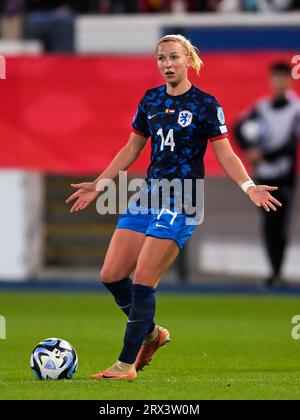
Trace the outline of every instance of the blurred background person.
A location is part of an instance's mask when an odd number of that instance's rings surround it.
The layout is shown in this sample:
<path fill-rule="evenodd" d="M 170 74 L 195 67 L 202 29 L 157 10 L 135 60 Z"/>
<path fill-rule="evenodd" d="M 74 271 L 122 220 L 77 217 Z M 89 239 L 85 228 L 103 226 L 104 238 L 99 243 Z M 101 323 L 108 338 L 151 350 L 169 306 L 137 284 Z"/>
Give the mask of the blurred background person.
<path fill-rule="evenodd" d="M 186 0 L 185 2 L 187 5 L 187 11 L 190 12 L 216 12 L 221 1 L 222 0 Z"/>
<path fill-rule="evenodd" d="M 188 12 L 188 13 L 192 12 L 193 13 L 199 11 L 208 11 L 210 6 L 213 2 L 215 5 L 215 0 L 214 2 L 205 0 L 206 1 L 192 0 L 166 0 L 165 2 L 169 11 L 172 13 L 184 13 Z"/>
<path fill-rule="evenodd" d="M 221 12 L 236 12 L 240 11 L 253 12 L 283 12 L 293 10 L 299 7 L 299 0 L 221 0 L 217 6 L 217 10 Z"/>
<path fill-rule="evenodd" d="M 152 12 L 163 12 L 180 13 L 206 11 L 215 11 L 220 0 L 138 0 L 138 11 L 143 13 Z"/>
<path fill-rule="evenodd" d="M 291 89 L 292 85 L 291 66 L 285 62 L 275 62 L 270 69 L 270 78 L 272 93 L 270 98 L 259 100 L 253 108 L 241 118 L 236 127 L 236 137 L 240 145 L 245 152 L 246 157 L 254 167 L 256 181 L 261 184 L 276 185 L 280 189 L 274 194 L 283 205 L 275 214 L 261 214 L 262 220 L 262 232 L 267 254 L 271 267 L 271 275 L 266 281 L 266 286 L 283 286 L 281 275 L 286 249 L 289 237 L 288 233 L 291 221 L 291 210 L 295 192 L 296 183 L 297 143 L 300 136 L 300 100 Z"/>
<path fill-rule="evenodd" d="M 164 0 L 138 0 L 138 11 L 142 13 L 154 13 L 161 12 L 165 10 L 165 4 Z"/>
<path fill-rule="evenodd" d="M 125 1 L 121 0 L 95 0 L 95 4 L 90 4 L 90 12 L 109 13 L 133 13 L 137 11 L 137 0 L 129 0 Z"/>
<path fill-rule="evenodd" d="M 294 0 L 293 5 L 293 10 L 300 10 L 300 0 Z"/>
<path fill-rule="evenodd" d="M 1 26 L 1 37 L 8 39 L 19 39 L 22 35 L 22 18 L 24 7 L 24 0 L 4 0 L 0 5 L 0 14 L 4 15 L 1 21 L 2 25 Z"/>
<path fill-rule="evenodd" d="M 259 0 L 257 1 L 258 5 L 257 6 L 260 11 L 265 12 L 279 12 L 291 10 L 293 7 L 293 0 Z"/>
<path fill-rule="evenodd" d="M 37 39 L 42 42 L 45 52 L 66 53 L 74 53 L 74 36 L 75 18 L 76 16 L 74 7 L 76 2 L 56 0 L 46 2 L 38 1 L 31 1 L 26 3 L 26 11 L 28 11 L 24 24 L 24 36 L 28 39 Z"/>

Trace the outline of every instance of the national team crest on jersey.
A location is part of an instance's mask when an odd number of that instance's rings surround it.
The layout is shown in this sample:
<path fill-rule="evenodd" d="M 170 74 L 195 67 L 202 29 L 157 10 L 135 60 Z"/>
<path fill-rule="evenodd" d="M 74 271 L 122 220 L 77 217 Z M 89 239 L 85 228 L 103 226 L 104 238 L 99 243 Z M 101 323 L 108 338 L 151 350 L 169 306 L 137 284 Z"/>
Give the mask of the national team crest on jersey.
<path fill-rule="evenodd" d="M 186 127 L 190 125 L 192 121 L 193 117 L 193 116 L 192 112 L 188 111 L 189 110 L 185 110 L 180 112 L 178 118 L 178 122 L 182 127 Z"/>

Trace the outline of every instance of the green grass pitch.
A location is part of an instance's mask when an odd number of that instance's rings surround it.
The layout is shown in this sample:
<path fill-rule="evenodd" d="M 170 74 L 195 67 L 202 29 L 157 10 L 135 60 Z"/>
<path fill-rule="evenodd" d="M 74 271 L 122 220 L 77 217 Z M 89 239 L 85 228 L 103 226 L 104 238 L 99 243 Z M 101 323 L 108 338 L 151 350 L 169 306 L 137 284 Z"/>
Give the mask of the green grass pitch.
<path fill-rule="evenodd" d="M 158 351 L 151 366 L 140 373 L 137 381 L 89 381 L 90 375 L 110 366 L 118 356 L 121 346 L 126 319 L 108 294 L 0 292 L 0 314 L 6 316 L 7 328 L 7 340 L 0 340 L 0 399 L 88 399 L 92 400 L 113 399 L 174 399 L 300 399 L 300 342 L 291 339 L 292 317 L 300 312 L 299 297 L 254 296 L 243 296 L 177 295 L 158 293 L 156 321 L 170 330 L 172 342 Z M 34 378 L 29 367 L 30 352 L 38 342 L 49 337 L 59 337 L 70 341 L 77 351 L 79 358 L 79 369 L 71 381 L 39 381 Z"/>

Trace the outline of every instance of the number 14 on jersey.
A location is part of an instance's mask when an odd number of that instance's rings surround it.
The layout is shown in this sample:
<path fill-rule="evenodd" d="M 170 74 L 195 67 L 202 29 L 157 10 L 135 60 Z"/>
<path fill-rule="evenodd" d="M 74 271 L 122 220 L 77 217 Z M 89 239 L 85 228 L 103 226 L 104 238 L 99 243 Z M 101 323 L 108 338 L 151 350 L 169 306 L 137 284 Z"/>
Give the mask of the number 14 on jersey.
<path fill-rule="evenodd" d="M 171 151 L 173 152 L 175 147 L 174 136 L 174 130 L 172 129 L 169 130 L 166 137 L 164 135 L 163 129 L 161 128 L 157 131 L 157 135 L 161 137 L 161 144 L 160 151 L 163 151 L 165 146 L 171 147 Z"/>

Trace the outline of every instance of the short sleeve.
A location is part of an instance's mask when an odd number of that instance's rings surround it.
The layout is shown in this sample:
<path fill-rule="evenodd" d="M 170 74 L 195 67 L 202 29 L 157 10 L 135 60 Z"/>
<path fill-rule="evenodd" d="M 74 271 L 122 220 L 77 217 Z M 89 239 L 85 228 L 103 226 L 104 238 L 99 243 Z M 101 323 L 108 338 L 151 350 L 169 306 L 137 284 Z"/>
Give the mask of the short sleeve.
<path fill-rule="evenodd" d="M 146 101 L 145 96 L 144 96 L 139 103 L 137 110 L 133 119 L 132 126 L 134 132 L 139 135 L 143 136 L 147 138 L 150 136 L 148 125 L 148 120 L 146 108 Z"/>
<path fill-rule="evenodd" d="M 299 102 L 298 111 L 296 122 L 296 135 L 297 137 L 299 141 L 300 139 L 300 104 Z"/>
<path fill-rule="evenodd" d="M 211 97 L 212 98 L 207 98 L 206 103 L 206 116 L 205 121 L 207 138 L 209 141 L 213 141 L 221 139 L 228 137 L 228 131 L 226 126 L 225 117 L 223 109 L 215 98 Z"/>

